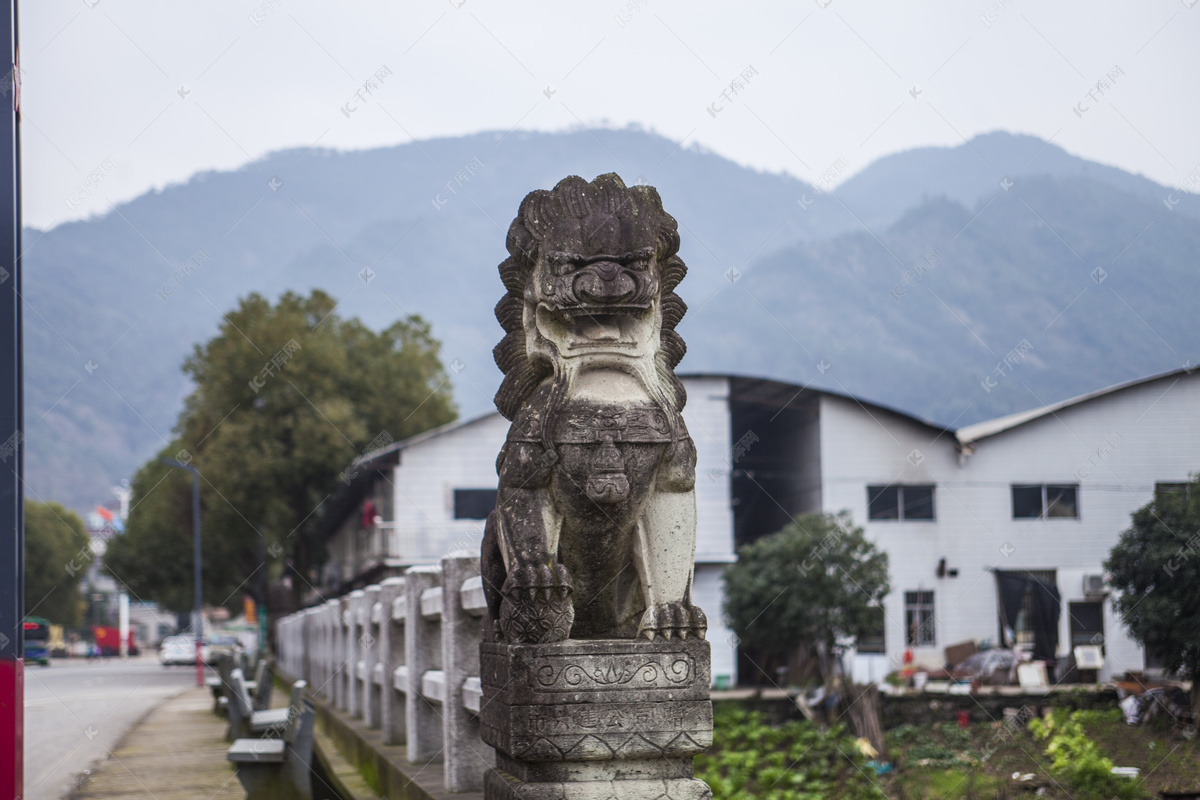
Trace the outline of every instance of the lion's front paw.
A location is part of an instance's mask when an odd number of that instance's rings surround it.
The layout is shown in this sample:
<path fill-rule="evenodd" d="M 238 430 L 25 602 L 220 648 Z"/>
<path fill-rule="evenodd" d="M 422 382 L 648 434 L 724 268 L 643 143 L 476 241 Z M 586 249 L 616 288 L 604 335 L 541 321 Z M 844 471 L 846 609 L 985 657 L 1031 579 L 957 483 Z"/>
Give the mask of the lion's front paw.
<path fill-rule="evenodd" d="M 501 603 L 499 625 L 506 641 L 513 643 L 546 643 L 562 641 L 568 638 L 574 617 L 573 603 L 571 599 L 572 587 L 569 574 L 563 565 L 559 564 L 552 568 L 547 565 L 527 565 L 516 569 L 509 574 L 501 591 L 503 598 Z"/>
<path fill-rule="evenodd" d="M 658 636 L 667 639 L 676 638 L 685 639 L 690 637 L 704 639 L 707 629 L 707 618 L 700 608 L 685 601 L 660 604 L 647 608 L 640 622 L 638 635 L 652 640 Z"/>

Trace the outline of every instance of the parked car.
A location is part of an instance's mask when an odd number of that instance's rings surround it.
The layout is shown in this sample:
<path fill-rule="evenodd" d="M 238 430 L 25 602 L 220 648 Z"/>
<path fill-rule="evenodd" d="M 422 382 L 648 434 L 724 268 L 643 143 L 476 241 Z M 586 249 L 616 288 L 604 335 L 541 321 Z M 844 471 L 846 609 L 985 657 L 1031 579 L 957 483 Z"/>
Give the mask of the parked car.
<path fill-rule="evenodd" d="M 166 637 L 159 648 L 159 659 L 162 666 L 181 665 L 194 665 L 196 660 L 195 639 L 191 636 L 178 635 Z M 201 651 L 201 657 L 204 658 L 204 646 L 202 642 Z"/>
<path fill-rule="evenodd" d="M 214 666 L 219 660 L 222 655 L 232 655 L 237 648 L 239 644 L 238 640 L 234 637 L 228 636 L 217 636 L 209 642 L 202 642 L 202 656 L 205 664 L 209 666 Z"/>

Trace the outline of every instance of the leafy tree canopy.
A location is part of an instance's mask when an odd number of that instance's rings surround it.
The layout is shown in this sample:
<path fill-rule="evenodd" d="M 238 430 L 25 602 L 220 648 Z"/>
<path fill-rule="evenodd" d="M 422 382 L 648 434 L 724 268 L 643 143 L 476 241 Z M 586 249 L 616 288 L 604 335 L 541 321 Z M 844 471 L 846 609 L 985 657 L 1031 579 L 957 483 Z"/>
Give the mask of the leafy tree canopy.
<path fill-rule="evenodd" d="M 830 676 L 828 661 L 840 640 L 870 635 L 879 625 L 879 603 L 889 590 L 887 556 L 866 539 L 862 529 L 854 526 L 849 515 L 803 514 L 788 527 L 738 550 L 738 561 L 726 568 L 724 612 L 741 645 L 765 653 L 790 653 L 805 645 L 822 654 L 827 680 Z"/>
<path fill-rule="evenodd" d="M 25 501 L 25 601 L 26 615 L 44 617 L 52 622 L 69 626 L 79 624 L 84 603 L 79 587 L 83 575 L 92 563 L 93 555 L 82 521 L 78 515 L 55 502 Z"/>
<path fill-rule="evenodd" d="M 316 289 L 308 298 L 287 292 L 275 305 L 257 294 L 248 295 L 226 317 L 218 335 L 195 349 L 182 368 L 196 386 L 185 402 L 171 441 L 136 473 L 127 532 L 111 544 L 104 563 L 138 597 L 157 600 L 172 610 L 188 610 L 192 604 L 191 475 L 162 463 L 163 456 L 192 464 L 200 473 L 203 585 L 205 603 L 236 606 L 258 566 L 259 535 L 274 567 L 288 557 L 302 577 L 323 557 L 308 531 L 319 507 L 339 487 L 339 474 L 364 452 L 451 421 L 456 416 L 448 380 L 426 322 L 412 316 L 376 334 L 357 319 L 341 319 L 332 298 Z"/>
<path fill-rule="evenodd" d="M 1165 668 L 1193 680 L 1193 686 L 1200 686 L 1200 566 L 1200 477 L 1186 485 L 1186 491 L 1161 492 L 1148 504 L 1132 514 L 1132 526 L 1123 533 L 1107 559 L 1105 568 L 1111 575 L 1111 586 L 1116 593 L 1115 605 L 1132 637 L 1147 650 L 1158 655 Z M 1192 689 L 1193 713 L 1200 712 L 1200 690 Z"/>

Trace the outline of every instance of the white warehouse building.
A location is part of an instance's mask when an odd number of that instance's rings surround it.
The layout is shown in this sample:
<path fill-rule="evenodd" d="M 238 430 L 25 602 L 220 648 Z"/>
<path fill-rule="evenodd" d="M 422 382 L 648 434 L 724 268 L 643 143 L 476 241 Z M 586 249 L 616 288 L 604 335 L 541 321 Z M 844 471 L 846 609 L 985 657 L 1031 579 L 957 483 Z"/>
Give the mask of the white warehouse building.
<path fill-rule="evenodd" d="M 1075 644 L 1100 643 L 1105 657 L 1099 678 L 1155 666 L 1123 629 L 1105 586 L 1102 564 L 1134 512 L 1160 491 L 1178 490 L 1200 467 L 1200 376 L 1181 370 L 1104 389 L 1085 396 L 952 431 L 860 398 L 768 380 L 728 375 L 683 375 L 689 399 L 683 414 L 698 451 L 697 482 L 698 526 L 694 599 L 709 614 L 713 680 L 722 685 L 738 681 L 736 642 L 722 622 L 722 570 L 736 559 L 736 548 L 780 529 L 802 512 L 846 512 L 889 557 L 891 592 L 883 602 L 881 634 L 859 644 L 846 661 L 858 680 L 877 680 L 900 665 L 907 649 L 919 663 L 942 666 L 945 647 L 967 641 L 1027 646 L 1065 665 Z M 313 602 L 373 583 L 413 565 L 432 563 L 453 550 L 479 551 L 485 517 L 496 501 L 495 459 L 507 434 L 509 422 L 495 412 L 388 445 L 358 460 L 324 510 L 318 528 L 329 555 Z M 756 683 L 753 664 L 740 677 Z"/>

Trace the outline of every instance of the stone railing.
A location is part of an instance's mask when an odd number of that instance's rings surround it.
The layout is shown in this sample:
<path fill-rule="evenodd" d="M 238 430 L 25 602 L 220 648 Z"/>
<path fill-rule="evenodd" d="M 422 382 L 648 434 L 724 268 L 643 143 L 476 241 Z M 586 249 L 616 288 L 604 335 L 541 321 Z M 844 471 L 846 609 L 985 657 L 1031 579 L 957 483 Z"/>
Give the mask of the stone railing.
<path fill-rule="evenodd" d="M 384 745 L 405 745 L 409 762 L 417 763 L 444 762 L 444 787 L 451 792 L 481 791 L 485 774 L 494 762 L 493 750 L 480 740 L 480 657 L 481 627 L 486 608 L 477 557 L 450 555 L 437 565 L 410 567 L 405 574 L 280 619 L 277 624 L 277 655 L 280 668 L 295 678 L 305 679 L 318 697 L 381 732 Z"/>

